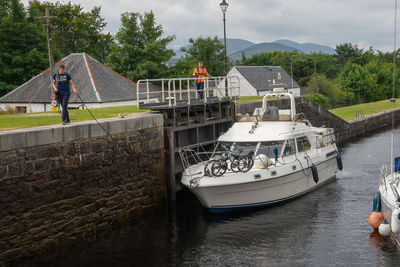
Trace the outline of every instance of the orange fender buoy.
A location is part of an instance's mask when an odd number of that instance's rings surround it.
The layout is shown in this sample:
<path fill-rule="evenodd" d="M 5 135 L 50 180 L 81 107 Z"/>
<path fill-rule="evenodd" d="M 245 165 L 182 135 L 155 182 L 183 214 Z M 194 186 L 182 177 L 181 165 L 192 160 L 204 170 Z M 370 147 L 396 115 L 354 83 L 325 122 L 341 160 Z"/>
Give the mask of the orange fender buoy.
<path fill-rule="evenodd" d="M 384 221 L 384 217 L 382 212 L 380 212 L 374 211 L 374 213 L 373 211 L 369 217 L 368 221 L 372 228 L 376 230 L 379 228 L 380 224 Z"/>

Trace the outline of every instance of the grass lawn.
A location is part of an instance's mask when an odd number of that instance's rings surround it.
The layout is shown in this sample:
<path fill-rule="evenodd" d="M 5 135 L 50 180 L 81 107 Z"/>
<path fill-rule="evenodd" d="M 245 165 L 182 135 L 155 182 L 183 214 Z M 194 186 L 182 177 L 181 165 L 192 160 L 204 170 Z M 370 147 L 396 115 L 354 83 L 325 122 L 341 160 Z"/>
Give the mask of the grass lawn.
<path fill-rule="evenodd" d="M 43 112 L 41 113 L 22 113 L 14 114 L 0 115 L 0 130 L 5 130 L 49 125 L 57 124 L 61 124 L 61 113 L 55 112 Z M 135 106 L 120 106 L 118 107 L 96 108 L 90 109 L 90 110 L 96 118 L 96 119 L 105 118 L 117 117 L 118 115 L 125 116 L 130 113 L 143 112 L 148 110 L 140 110 Z M 69 113 L 71 121 L 74 122 L 89 120 L 93 120 L 93 119 L 87 110 L 83 109 L 84 110 L 69 110 Z"/>
<path fill-rule="evenodd" d="M 246 102 L 251 101 L 262 100 L 263 98 L 263 96 L 240 96 L 238 103 L 239 102 Z"/>
<path fill-rule="evenodd" d="M 365 114 L 363 115 L 368 115 L 400 107 L 400 98 L 397 98 L 395 103 L 390 102 L 390 100 L 386 100 L 375 102 L 356 105 L 333 109 L 329 111 L 345 120 L 351 120 L 356 118 L 356 113 L 357 111 L 361 111 Z"/>
<path fill-rule="evenodd" d="M 254 101 L 263 100 L 263 97 L 265 96 L 240 96 L 239 100 L 236 102 L 245 102 Z M 279 97 L 275 96 L 268 96 L 268 99 L 280 98 Z"/>

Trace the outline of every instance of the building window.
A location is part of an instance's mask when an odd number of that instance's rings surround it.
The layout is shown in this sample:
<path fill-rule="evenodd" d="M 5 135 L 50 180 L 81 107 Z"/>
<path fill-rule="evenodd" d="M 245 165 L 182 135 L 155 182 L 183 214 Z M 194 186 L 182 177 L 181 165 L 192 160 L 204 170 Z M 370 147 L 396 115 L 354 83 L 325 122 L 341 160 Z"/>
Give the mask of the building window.
<path fill-rule="evenodd" d="M 27 109 L 26 106 L 16 106 L 15 109 L 16 107 L 16 112 L 19 113 L 27 113 Z"/>

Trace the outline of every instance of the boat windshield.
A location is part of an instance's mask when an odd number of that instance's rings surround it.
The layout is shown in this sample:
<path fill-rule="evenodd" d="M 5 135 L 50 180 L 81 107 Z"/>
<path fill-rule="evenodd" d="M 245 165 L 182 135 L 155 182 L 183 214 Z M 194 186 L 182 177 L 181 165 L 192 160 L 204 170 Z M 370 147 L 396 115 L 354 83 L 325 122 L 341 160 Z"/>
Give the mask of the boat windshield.
<path fill-rule="evenodd" d="M 229 151 L 233 153 L 244 154 L 248 154 L 253 151 L 255 151 L 257 144 L 256 142 L 219 142 L 216 147 L 215 149 L 212 157 L 219 155 L 223 152 L 227 152 Z"/>
<path fill-rule="evenodd" d="M 295 139 L 290 139 L 285 142 L 284 152 L 283 150 L 282 155 L 283 156 L 288 156 L 296 153 Z"/>
<path fill-rule="evenodd" d="M 284 144 L 284 141 L 271 141 L 267 142 L 261 142 L 258 151 L 257 155 L 263 154 L 269 157 L 269 158 L 273 158 L 275 157 L 275 153 L 277 153 L 277 155 L 280 155 L 281 152 Z"/>

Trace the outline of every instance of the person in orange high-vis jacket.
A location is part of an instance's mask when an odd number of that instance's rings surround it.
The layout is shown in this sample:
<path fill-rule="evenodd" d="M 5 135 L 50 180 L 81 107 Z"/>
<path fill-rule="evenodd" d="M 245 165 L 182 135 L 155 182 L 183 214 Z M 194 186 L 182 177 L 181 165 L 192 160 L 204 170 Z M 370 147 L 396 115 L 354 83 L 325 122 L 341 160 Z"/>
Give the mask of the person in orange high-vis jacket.
<path fill-rule="evenodd" d="M 203 65 L 203 62 L 199 60 L 198 65 L 193 72 L 193 76 L 199 78 L 197 79 L 196 80 L 196 87 L 199 94 L 200 99 L 202 100 L 204 99 L 203 95 L 204 85 L 204 79 L 201 78 L 208 77 L 209 75 L 206 69 Z"/>

